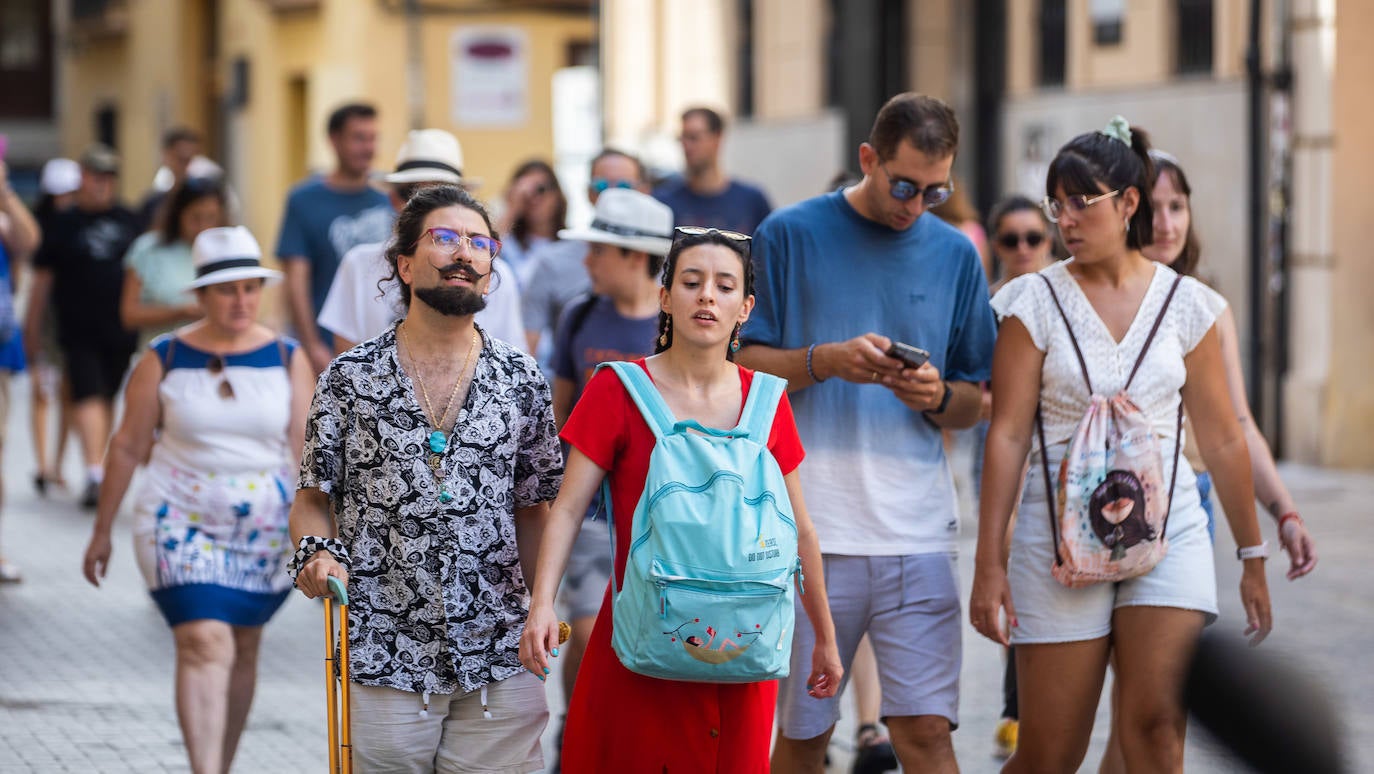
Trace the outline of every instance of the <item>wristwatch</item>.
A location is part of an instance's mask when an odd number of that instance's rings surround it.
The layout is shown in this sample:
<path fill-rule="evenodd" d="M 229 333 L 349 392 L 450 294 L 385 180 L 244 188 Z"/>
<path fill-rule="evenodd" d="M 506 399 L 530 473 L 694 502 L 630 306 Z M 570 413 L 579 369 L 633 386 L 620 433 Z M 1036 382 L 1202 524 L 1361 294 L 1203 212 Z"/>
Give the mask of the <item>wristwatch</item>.
<path fill-rule="evenodd" d="M 944 381 L 944 391 L 940 402 L 936 408 L 927 410 L 925 413 L 932 415 L 936 415 L 943 414 L 946 410 L 952 397 L 952 388 L 948 381 Z"/>
<path fill-rule="evenodd" d="M 1267 559 L 1269 555 L 1269 549 L 1268 542 L 1265 541 L 1258 545 L 1240 548 L 1236 548 L 1237 560 L 1260 559 Z"/>

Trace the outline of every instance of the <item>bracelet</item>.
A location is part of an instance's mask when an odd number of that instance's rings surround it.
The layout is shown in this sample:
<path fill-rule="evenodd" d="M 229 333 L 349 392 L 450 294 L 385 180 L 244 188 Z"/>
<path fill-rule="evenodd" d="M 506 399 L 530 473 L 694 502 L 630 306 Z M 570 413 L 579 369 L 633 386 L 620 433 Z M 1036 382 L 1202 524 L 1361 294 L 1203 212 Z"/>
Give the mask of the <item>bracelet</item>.
<path fill-rule="evenodd" d="M 335 538 L 326 538 L 314 536 L 305 536 L 299 541 L 298 548 L 287 565 L 287 573 L 293 580 L 297 579 L 299 573 L 310 559 L 320 550 L 324 550 L 332 555 L 347 571 L 349 564 L 349 555 L 347 549 L 341 541 Z"/>
<path fill-rule="evenodd" d="M 1263 541 L 1260 545 L 1237 548 L 1236 554 L 1238 560 L 1259 559 L 1266 559 L 1269 555 L 1269 547 L 1267 541 Z"/>
<path fill-rule="evenodd" d="M 1286 522 L 1291 521 L 1289 520 L 1296 521 L 1300 526 L 1305 526 L 1305 522 L 1301 517 L 1297 511 L 1291 511 L 1282 515 L 1278 520 L 1278 530 L 1281 532 Z"/>
<path fill-rule="evenodd" d="M 813 354 L 818 344 L 813 342 L 808 348 L 806 354 L 806 370 L 809 376 L 814 382 L 818 384 L 824 381 L 824 379 L 819 378 L 813 370 Z"/>

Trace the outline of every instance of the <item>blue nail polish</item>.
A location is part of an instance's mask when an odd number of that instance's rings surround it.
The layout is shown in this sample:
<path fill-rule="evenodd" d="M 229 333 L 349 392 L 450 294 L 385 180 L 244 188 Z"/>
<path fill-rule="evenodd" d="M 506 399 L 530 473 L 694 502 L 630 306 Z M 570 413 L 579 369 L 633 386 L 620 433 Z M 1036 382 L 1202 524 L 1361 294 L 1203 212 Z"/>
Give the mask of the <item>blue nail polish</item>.
<path fill-rule="evenodd" d="M 546 675 L 550 674 L 550 669 L 546 667 L 544 668 L 543 669 L 543 673 Z"/>
<path fill-rule="evenodd" d="M 553 648 L 551 651 L 551 655 L 555 657 L 559 656 L 559 652 L 557 648 Z"/>
<path fill-rule="evenodd" d="M 536 676 L 541 682 L 545 681 L 546 678 L 542 675 L 536 675 Z"/>

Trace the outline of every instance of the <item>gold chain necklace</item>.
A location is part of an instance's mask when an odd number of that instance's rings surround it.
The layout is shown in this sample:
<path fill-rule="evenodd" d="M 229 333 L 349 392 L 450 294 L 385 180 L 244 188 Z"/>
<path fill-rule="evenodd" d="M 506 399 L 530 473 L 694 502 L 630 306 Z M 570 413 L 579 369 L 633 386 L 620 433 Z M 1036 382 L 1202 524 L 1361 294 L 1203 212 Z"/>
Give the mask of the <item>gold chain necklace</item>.
<path fill-rule="evenodd" d="M 424 409 L 431 424 L 432 430 L 428 438 L 429 455 L 428 464 L 440 489 L 439 499 L 443 503 L 451 502 L 453 497 L 442 480 L 440 469 L 443 455 L 448 446 L 448 437 L 442 428 L 447 427 L 448 418 L 458 391 L 480 345 L 480 337 L 475 327 L 473 333 L 469 349 L 452 391 L 445 406 L 443 415 L 436 421 L 428 392 L 423 380 L 403 323 L 397 329 L 408 354 L 414 374 L 413 380 L 420 390 L 424 403 Z"/>

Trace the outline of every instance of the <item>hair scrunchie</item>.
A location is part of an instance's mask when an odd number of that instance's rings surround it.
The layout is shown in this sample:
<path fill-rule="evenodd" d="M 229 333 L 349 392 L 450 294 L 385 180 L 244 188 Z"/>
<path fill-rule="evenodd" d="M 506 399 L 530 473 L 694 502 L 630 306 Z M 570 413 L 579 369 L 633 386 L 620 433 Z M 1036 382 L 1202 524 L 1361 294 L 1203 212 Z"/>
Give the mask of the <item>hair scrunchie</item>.
<path fill-rule="evenodd" d="M 1104 135 L 1118 140 L 1129 146 L 1132 144 L 1132 134 L 1129 123 L 1122 115 L 1115 115 L 1101 131 L 1100 133 Z"/>

